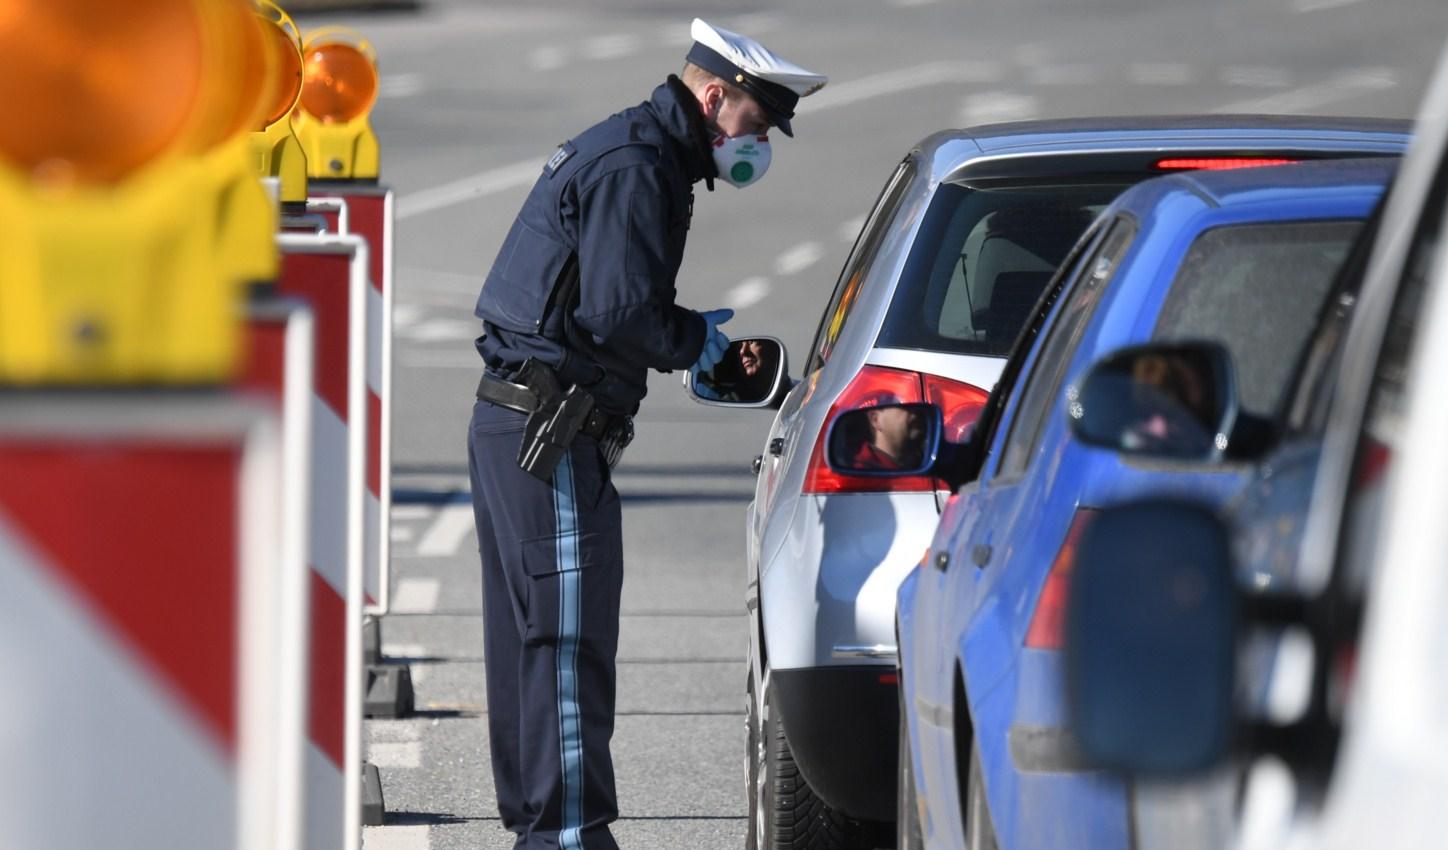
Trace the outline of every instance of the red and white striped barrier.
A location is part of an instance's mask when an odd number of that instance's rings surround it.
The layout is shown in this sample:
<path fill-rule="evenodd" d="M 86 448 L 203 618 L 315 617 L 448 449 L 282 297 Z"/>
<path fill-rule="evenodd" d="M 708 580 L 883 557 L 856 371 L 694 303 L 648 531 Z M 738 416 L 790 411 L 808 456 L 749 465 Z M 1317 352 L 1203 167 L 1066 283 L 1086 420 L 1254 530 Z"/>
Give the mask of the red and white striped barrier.
<path fill-rule="evenodd" d="M 284 449 L 283 424 L 275 408 L 227 391 L 131 392 L 23 394 L 0 405 L 0 626 L 6 696 L 0 703 L 0 842 L 8 847 L 64 850 L 178 848 L 301 849 L 302 828 L 295 802 L 301 782 L 305 568 L 284 511 L 295 499 L 302 458 Z"/>
<path fill-rule="evenodd" d="M 313 572 L 312 588 L 311 701 L 306 769 L 308 850 L 355 850 L 360 844 L 361 707 L 362 703 L 363 529 L 366 430 L 366 330 L 368 247 L 364 239 L 354 235 L 282 233 L 277 239 L 282 252 L 282 273 L 277 285 L 277 295 L 302 299 L 311 306 L 316 327 L 314 380 L 310 384 L 312 423 L 312 484 L 310 517 L 313 533 L 308 562 Z"/>
<path fill-rule="evenodd" d="M 324 215 L 333 231 L 363 237 L 371 248 L 367 316 L 367 403 L 368 407 L 367 490 L 365 509 L 364 580 L 365 614 L 379 616 L 388 613 L 390 592 L 391 432 L 391 361 L 393 289 L 393 192 L 385 187 L 361 185 L 333 186 L 313 184 L 314 196 L 308 200 L 308 210 Z"/>

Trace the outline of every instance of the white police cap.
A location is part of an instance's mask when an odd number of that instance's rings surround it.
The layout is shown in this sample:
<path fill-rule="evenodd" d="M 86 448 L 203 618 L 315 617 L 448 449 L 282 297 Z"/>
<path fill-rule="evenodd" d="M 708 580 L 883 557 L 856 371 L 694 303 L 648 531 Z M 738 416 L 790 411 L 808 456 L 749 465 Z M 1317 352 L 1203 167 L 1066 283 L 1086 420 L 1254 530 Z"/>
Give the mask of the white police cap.
<path fill-rule="evenodd" d="M 687 61 L 728 81 L 751 95 L 764 110 L 771 123 L 787 135 L 793 137 L 791 121 L 798 99 L 818 91 L 827 83 L 827 77 L 804 69 L 778 56 L 751 38 L 715 27 L 696 17 L 692 24 L 691 33 L 694 43 L 686 57 Z"/>

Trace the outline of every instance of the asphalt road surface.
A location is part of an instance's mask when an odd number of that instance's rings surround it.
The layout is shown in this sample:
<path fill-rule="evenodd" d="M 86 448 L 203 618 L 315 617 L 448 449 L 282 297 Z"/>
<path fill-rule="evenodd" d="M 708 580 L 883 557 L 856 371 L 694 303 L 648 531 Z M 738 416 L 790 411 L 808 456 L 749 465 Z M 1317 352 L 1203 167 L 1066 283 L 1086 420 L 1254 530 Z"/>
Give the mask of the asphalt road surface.
<path fill-rule="evenodd" d="M 829 87 L 801 104 L 794 139 L 777 138 L 770 175 L 748 190 L 698 191 L 693 229 L 678 284 L 681 304 L 700 309 L 728 306 L 738 311 L 726 332 L 780 336 L 798 365 L 860 223 L 892 167 L 914 142 L 940 128 L 1039 117 L 1238 111 L 1410 117 L 1448 31 L 1448 3 L 1432 0 L 820 0 L 774 5 L 747 1 L 579 0 L 568 2 L 428 0 L 418 12 L 305 17 L 303 28 L 339 21 L 363 29 L 380 51 L 383 89 L 373 117 L 382 142 L 384 178 L 398 193 L 394 386 L 394 612 L 383 622 L 385 654 L 411 665 L 421 711 L 415 719 L 369 722 L 363 740 L 384 781 L 389 823 L 365 830 L 365 848 L 510 848 L 513 842 L 496 819 L 485 741 L 479 567 L 467 499 L 465 429 L 479 366 L 470 341 L 480 331 L 470 312 L 478 286 L 533 178 L 556 145 L 612 111 L 637 103 L 681 64 L 693 15 L 756 37 L 798 63 L 831 76 Z M 627 558 L 615 753 L 622 817 L 614 831 L 625 849 L 742 847 L 744 831 L 743 690 L 744 681 L 743 512 L 754 490 L 749 466 L 769 426 L 769 414 L 709 409 L 686 400 L 675 375 L 656 375 L 616 481 L 623 498 Z"/>

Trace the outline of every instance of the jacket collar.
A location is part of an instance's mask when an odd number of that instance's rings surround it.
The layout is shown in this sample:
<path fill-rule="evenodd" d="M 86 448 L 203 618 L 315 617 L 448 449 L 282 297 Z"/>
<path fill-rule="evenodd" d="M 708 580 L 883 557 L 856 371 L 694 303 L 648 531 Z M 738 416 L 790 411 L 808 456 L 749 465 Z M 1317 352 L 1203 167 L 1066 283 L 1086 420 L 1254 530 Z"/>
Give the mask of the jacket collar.
<path fill-rule="evenodd" d="M 679 146 L 691 183 L 704 178 L 708 191 L 713 191 L 713 180 L 719 175 L 712 154 L 710 136 L 694 95 L 676 75 L 670 75 L 665 83 L 655 88 L 649 104 L 666 131 Z"/>

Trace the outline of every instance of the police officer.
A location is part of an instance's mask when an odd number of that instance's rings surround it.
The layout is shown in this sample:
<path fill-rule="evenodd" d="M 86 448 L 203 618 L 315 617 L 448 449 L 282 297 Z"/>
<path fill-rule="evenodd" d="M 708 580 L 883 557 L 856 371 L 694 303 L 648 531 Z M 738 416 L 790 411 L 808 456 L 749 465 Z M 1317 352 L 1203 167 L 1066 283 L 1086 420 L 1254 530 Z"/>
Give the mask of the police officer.
<path fill-rule="evenodd" d="M 609 472 L 632 435 L 631 418 L 645 394 L 648 369 L 706 371 L 722 357 L 729 342 L 718 327 L 733 314 L 728 310 L 697 312 L 675 305 L 675 282 L 692 213 L 693 185 L 702 178 L 712 192 L 714 179 L 743 187 L 759 180 L 769 165 L 769 128 L 792 136 L 791 119 L 798 100 L 823 86 L 826 79 L 780 58 L 755 41 L 695 19 L 683 77 L 671 76 L 645 101 L 588 129 L 553 152 L 504 241 L 475 305 L 485 331 L 476 344 L 485 362 L 469 433 L 471 482 L 483 572 L 487 693 L 492 766 L 501 819 L 522 848 L 614 850 L 609 826 L 618 814 L 609 744 L 614 724 L 615 668 L 623 562 L 620 505 Z"/>

